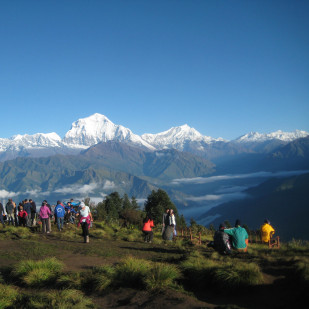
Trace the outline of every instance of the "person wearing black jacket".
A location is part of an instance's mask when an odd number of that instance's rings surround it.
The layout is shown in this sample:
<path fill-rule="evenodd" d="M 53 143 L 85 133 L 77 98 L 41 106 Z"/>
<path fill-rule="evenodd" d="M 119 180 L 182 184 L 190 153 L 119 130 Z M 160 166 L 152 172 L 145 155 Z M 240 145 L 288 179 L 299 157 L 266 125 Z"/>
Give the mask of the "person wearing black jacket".
<path fill-rule="evenodd" d="M 1 202 L 0 203 L 0 220 L 4 227 L 5 225 L 3 217 L 4 212 L 4 208 Z"/>
<path fill-rule="evenodd" d="M 31 226 L 33 226 L 36 218 L 36 203 L 31 199 L 29 199 L 29 203 L 31 204 Z"/>

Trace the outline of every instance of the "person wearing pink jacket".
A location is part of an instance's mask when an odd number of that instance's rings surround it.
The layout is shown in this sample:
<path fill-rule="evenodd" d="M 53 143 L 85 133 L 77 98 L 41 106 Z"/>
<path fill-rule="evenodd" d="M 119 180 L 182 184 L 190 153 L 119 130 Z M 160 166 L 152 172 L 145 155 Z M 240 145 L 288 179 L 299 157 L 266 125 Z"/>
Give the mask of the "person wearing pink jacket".
<path fill-rule="evenodd" d="M 44 232 L 50 233 L 49 226 L 48 222 L 50 214 L 51 213 L 49 208 L 48 207 L 46 202 L 43 202 L 41 207 L 40 210 L 39 216 L 42 222 L 42 233 L 46 233 Z"/>

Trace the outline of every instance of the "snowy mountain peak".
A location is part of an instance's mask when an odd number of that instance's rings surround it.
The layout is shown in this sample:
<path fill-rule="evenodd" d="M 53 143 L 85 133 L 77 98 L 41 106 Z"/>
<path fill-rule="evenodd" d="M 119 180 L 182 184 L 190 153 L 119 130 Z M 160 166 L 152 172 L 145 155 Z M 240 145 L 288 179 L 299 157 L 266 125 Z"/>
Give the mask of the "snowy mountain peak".
<path fill-rule="evenodd" d="M 153 150 L 155 148 L 150 145 L 139 136 L 132 133 L 132 131 L 120 125 L 116 125 L 105 116 L 97 113 L 86 118 L 80 119 L 74 122 L 70 130 L 66 134 L 63 140 L 63 142 L 69 145 L 73 145 L 90 146 L 94 145 L 100 142 L 105 142 L 111 140 L 120 141 L 135 144 L 142 147 Z"/>
<path fill-rule="evenodd" d="M 142 138 L 149 143 L 159 149 L 170 148 L 174 148 L 180 150 L 184 150 L 187 143 L 211 143 L 218 140 L 215 139 L 207 136 L 203 136 L 200 132 L 186 124 L 178 127 L 173 127 L 166 131 L 156 134 L 142 134 Z M 223 139 L 218 139 L 219 141 Z"/>
<path fill-rule="evenodd" d="M 292 132 L 284 132 L 280 130 L 270 133 L 261 134 L 257 132 L 251 132 L 244 135 L 236 139 L 237 140 L 234 141 L 243 143 L 250 142 L 263 142 L 277 139 L 285 142 L 289 142 L 299 138 L 302 138 L 308 136 L 309 134 L 308 132 L 299 130 L 296 130 Z"/>

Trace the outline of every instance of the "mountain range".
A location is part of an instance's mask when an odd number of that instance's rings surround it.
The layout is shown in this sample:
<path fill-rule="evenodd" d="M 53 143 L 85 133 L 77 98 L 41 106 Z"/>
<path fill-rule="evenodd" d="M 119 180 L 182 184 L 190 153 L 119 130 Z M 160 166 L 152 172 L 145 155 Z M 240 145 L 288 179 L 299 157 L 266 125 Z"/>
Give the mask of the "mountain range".
<path fill-rule="evenodd" d="M 232 141 L 228 141 L 221 138 L 214 138 L 203 135 L 193 128 L 186 125 L 172 128 L 164 132 L 156 134 L 144 134 L 140 136 L 134 133 L 129 129 L 111 122 L 106 116 L 96 113 L 86 118 L 80 119 L 74 122 L 69 130 L 62 139 L 57 133 L 39 133 L 32 135 L 16 135 L 10 138 L 0 138 L 0 162 L 18 157 L 37 157 L 48 156 L 56 154 L 75 154 L 101 142 L 111 141 L 115 141 L 130 145 L 144 150 L 151 151 L 166 149 L 175 149 L 181 151 L 189 152 L 203 157 L 209 159 L 231 156 L 243 153 L 269 153 L 279 146 L 285 145 L 292 141 L 309 135 L 308 132 L 297 130 L 293 132 L 287 132 L 277 131 L 269 134 L 251 133 L 246 134 Z"/>
<path fill-rule="evenodd" d="M 280 208 L 283 196 L 278 188 L 285 187 L 286 183 L 268 179 L 273 175 L 285 175 L 284 171 L 308 173 L 309 167 L 309 133 L 303 131 L 285 132 L 279 131 L 267 134 L 249 133 L 231 141 L 205 136 L 187 125 L 172 128 L 162 133 L 137 135 L 130 130 L 120 125 L 116 125 L 103 115 L 95 114 L 89 117 L 76 121 L 62 139 L 57 133 L 26 135 L 17 135 L 7 139 L 0 137 L 0 199 L 12 197 L 17 200 L 28 198 L 56 200 L 71 197 L 83 199 L 87 196 L 102 200 L 106 194 L 116 191 L 143 200 L 154 190 L 161 188 L 167 191 L 172 200 L 181 212 L 187 210 L 187 219 L 194 216 L 194 209 L 198 210 L 197 221 L 218 223 L 218 212 L 222 218 L 230 218 L 240 213 L 250 225 L 255 226 L 260 222 L 262 216 L 268 213 L 273 216 L 282 210 L 278 224 L 282 228 L 284 216 L 294 216 L 288 208 L 298 210 L 293 220 L 297 219 L 298 214 L 304 213 L 304 197 L 309 189 L 308 176 L 298 177 L 293 183 L 293 189 L 282 191 L 289 202 L 284 208 Z M 286 238 L 293 237 L 284 227 L 281 232 Z M 265 178 L 259 175 L 270 175 Z M 181 186 L 177 184 L 185 180 Z M 238 201 L 239 196 L 243 201 Z"/>

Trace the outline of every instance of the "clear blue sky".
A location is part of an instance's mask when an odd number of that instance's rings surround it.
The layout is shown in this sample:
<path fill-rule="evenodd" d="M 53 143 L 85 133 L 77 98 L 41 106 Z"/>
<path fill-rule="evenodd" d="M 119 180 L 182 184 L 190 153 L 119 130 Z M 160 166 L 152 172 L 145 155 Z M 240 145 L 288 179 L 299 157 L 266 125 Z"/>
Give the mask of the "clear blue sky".
<path fill-rule="evenodd" d="M 309 131 L 309 1 L 259 0 L 254 1 L 176 0 L 90 0 L 59 0 L 47 1 L 1 0 L 0 5 L 0 102 L 1 106 L 0 137 L 10 137 L 16 134 L 26 134 L 57 132 L 62 138 L 73 122 L 97 112 L 105 115 L 116 124 L 121 124 L 129 128 L 136 134 L 157 133 L 186 123 L 205 135 L 232 139 L 251 131 L 265 133 L 277 130 L 290 131 L 297 129 Z"/>

